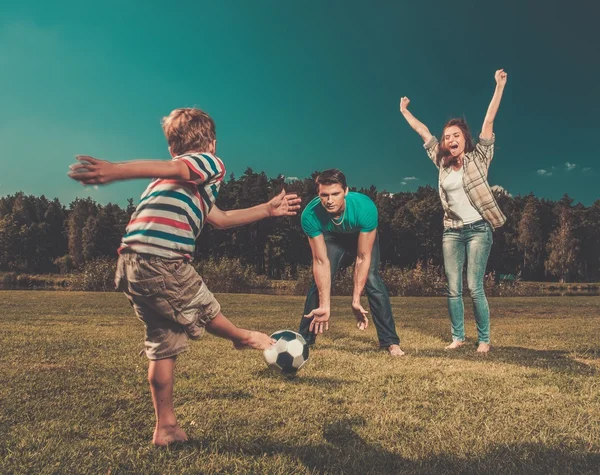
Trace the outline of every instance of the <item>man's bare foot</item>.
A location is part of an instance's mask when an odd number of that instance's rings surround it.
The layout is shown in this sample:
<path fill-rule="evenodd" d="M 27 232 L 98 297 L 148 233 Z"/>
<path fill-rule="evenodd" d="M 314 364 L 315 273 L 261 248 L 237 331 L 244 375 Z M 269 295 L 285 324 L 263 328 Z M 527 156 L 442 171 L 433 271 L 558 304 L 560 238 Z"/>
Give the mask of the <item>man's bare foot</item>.
<path fill-rule="evenodd" d="M 178 442 L 184 442 L 188 440 L 187 434 L 177 424 L 174 426 L 168 426 L 156 427 L 154 433 L 152 443 L 156 446 L 166 446 L 173 443 Z"/>
<path fill-rule="evenodd" d="M 464 345 L 464 341 L 454 340 L 452 343 L 444 348 L 446 350 L 450 350 L 457 349 L 463 346 Z"/>
<path fill-rule="evenodd" d="M 490 343 L 480 342 L 478 346 L 477 351 L 479 353 L 488 353 L 490 350 Z"/>
<path fill-rule="evenodd" d="M 235 348 L 239 350 L 250 348 L 253 349 L 263 350 L 267 349 L 277 342 L 267 335 L 263 333 L 255 331 L 247 331 L 246 335 L 243 339 L 233 342 Z"/>
<path fill-rule="evenodd" d="M 405 354 L 397 344 L 393 344 L 386 348 L 387 349 L 390 355 L 396 357 L 405 355 Z"/>

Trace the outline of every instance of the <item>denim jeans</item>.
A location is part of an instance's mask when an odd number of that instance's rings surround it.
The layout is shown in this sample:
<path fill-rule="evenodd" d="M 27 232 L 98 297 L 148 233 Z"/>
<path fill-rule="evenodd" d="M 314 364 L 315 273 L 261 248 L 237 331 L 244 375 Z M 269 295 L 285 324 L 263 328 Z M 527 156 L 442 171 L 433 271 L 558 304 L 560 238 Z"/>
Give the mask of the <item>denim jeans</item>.
<path fill-rule="evenodd" d="M 388 347 L 393 344 L 399 344 L 399 338 L 396 332 L 388 290 L 379 274 L 380 251 L 378 237 L 376 237 L 372 250 L 370 267 L 368 273 L 365 289 L 368 299 L 371 315 L 377 331 L 380 347 Z M 324 235 L 330 267 L 332 284 L 336 272 L 345 254 L 356 255 L 358 240 L 358 233 L 347 234 L 337 233 L 326 233 Z M 313 310 L 319 307 L 319 296 L 317 287 L 314 282 L 307 295 L 303 315 L 307 315 Z M 308 330 L 312 319 L 302 317 L 299 331 L 309 344 L 314 344 L 316 336 Z"/>
<path fill-rule="evenodd" d="M 463 271 L 465 260 L 467 265 L 467 283 L 472 298 L 479 342 L 490 343 L 490 325 L 489 308 L 484 289 L 484 279 L 486 267 L 493 240 L 491 225 L 485 221 L 481 220 L 458 228 L 448 228 L 443 231 L 443 250 L 444 266 L 448 284 L 447 291 L 448 310 L 450 315 L 452 336 L 453 341 L 464 341 L 465 337 L 464 320 L 464 306 L 462 297 Z"/>

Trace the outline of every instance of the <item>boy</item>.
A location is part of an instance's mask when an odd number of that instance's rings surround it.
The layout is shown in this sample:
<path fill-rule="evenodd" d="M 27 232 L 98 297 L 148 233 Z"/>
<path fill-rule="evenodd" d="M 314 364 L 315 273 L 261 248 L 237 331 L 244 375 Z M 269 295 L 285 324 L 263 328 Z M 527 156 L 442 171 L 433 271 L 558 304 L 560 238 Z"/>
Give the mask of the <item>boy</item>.
<path fill-rule="evenodd" d="M 153 444 L 160 446 L 187 440 L 187 435 L 178 425 L 173 406 L 173 386 L 176 356 L 187 350 L 188 339 L 199 340 L 204 330 L 233 342 L 235 348 L 267 349 L 274 341 L 264 333 L 238 328 L 221 313 L 219 304 L 190 263 L 194 253 L 195 243 L 205 222 L 224 228 L 250 223 L 272 216 L 293 216 L 300 207 L 297 195 L 282 192 L 268 202 L 248 209 L 223 211 L 213 204 L 226 171 L 222 162 L 216 155 L 216 137 L 214 121 L 200 109 L 184 108 L 175 110 L 163 119 L 162 125 L 173 161 L 142 160 L 114 163 L 85 156 L 77 156 L 80 163 L 71 166 L 70 177 L 84 184 L 105 184 L 113 181 L 137 178 L 154 178 L 145 191 L 128 225 L 120 247 L 115 281 L 117 288 L 124 291 L 139 318 L 146 326 L 145 351 L 149 361 L 148 377 L 156 416 Z"/>

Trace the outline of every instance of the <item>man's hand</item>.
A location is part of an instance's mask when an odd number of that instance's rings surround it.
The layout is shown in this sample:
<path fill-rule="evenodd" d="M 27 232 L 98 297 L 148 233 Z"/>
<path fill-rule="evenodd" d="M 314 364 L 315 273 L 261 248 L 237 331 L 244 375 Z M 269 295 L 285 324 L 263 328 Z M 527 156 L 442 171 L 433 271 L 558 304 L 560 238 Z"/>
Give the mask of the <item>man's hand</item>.
<path fill-rule="evenodd" d="M 506 85 L 507 81 L 507 73 L 502 69 L 495 71 L 495 79 L 498 86 L 503 87 Z"/>
<path fill-rule="evenodd" d="M 273 217 L 288 216 L 294 216 L 300 208 L 301 199 L 294 193 L 290 193 L 286 194 L 285 189 L 282 189 L 281 193 L 272 198 L 268 203 L 269 216 Z"/>
<path fill-rule="evenodd" d="M 357 328 L 360 330 L 365 330 L 368 326 L 368 321 L 367 316 L 368 311 L 365 310 L 360 303 L 352 303 L 352 310 L 355 317 L 357 321 Z"/>
<path fill-rule="evenodd" d="M 73 179 L 80 182 L 84 185 L 95 184 L 104 184 L 112 182 L 116 179 L 115 168 L 115 164 L 105 160 L 98 159 L 88 156 L 79 155 L 75 157 L 80 163 L 74 164 L 70 166 L 70 171 L 67 175 Z"/>
<path fill-rule="evenodd" d="M 408 106 L 410 102 L 409 98 L 405 96 L 401 98 L 400 103 L 400 112 L 403 113 L 407 111 L 408 110 Z"/>
<path fill-rule="evenodd" d="M 309 329 L 310 333 L 314 331 L 315 334 L 322 333 L 329 329 L 328 323 L 330 316 L 330 309 L 322 307 L 318 307 L 320 308 L 315 309 L 307 315 L 303 316 L 306 318 L 313 318 L 310 324 Z"/>

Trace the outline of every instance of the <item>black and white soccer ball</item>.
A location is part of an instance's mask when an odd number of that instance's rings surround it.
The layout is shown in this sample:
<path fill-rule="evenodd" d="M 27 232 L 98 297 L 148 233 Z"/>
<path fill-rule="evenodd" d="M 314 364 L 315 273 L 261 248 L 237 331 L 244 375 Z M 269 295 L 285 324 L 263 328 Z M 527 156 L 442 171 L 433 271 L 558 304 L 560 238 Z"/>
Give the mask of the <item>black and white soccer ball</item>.
<path fill-rule="evenodd" d="M 271 368 L 287 375 L 294 375 L 307 363 L 309 356 L 309 347 L 302 335 L 290 330 L 281 330 L 272 334 L 270 337 L 278 341 L 274 345 L 263 352 L 266 363 Z"/>

